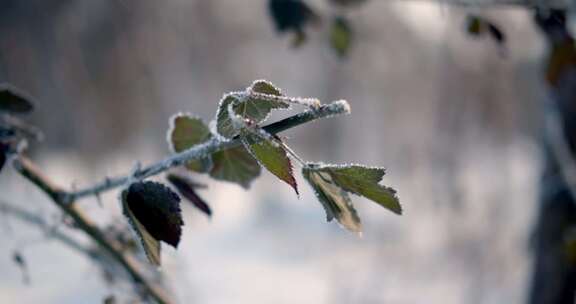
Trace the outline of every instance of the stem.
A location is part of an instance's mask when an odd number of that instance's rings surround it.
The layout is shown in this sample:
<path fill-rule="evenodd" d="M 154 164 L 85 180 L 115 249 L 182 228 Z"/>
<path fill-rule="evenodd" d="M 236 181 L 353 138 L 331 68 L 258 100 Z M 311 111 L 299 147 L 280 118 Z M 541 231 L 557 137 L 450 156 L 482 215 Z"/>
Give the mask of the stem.
<path fill-rule="evenodd" d="M 300 105 L 311 107 L 315 107 L 316 108 L 322 106 L 319 100 L 315 98 L 311 98 L 293 97 L 274 95 L 262 93 L 254 92 L 250 92 L 249 95 L 256 98 L 270 101 L 275 102 L 283 102 Z"/>
<path fill-rule="evenodd" d="M 283 142 L 279 140 L 278 141 L 278 142 L 284 149 L 286 151 L 296 160 L 300 163 L 302 167 L 306 166 L 306 162 L 287 145 Z"/>
<path fill-rule="evenodd" d="M 64 200 L 69 203 L 90 196 L 100 195 L 99 194 L 125 185 L 131 178 L 142 179 L 159 174 L 171 168 L 181 166 L 185 164 L 189 161 L 201 158 L 221 150 L 231 148 L 241 144 L 240 138 L 236 138 L 227 141 L 214 137 L 204 143 L 193 147 L 185 151 L 173 155 L 165 159 L 141 169 L 137 170 L 132 174 L 125 175 L 106 179 L 98 184 L 75 191 L 57 194 L 64 196 Z M 276 134 L 283 131 L 317 119 L 350 113 L 350 106 L 344 101 L 336 101 L 329 104 L 322 105 L 316 109 L 309 110 L 263 127 L 265 131 L 271 134 Z"/>

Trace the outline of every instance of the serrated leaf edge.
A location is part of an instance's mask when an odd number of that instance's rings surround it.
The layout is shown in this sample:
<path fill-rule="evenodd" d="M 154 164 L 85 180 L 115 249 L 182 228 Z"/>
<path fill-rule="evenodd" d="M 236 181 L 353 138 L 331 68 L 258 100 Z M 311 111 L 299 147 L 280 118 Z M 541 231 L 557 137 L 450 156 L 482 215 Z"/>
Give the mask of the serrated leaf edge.
<path fill-rule="evenodd" d="M 246 92 L 251 92 L 253 87 L 256 83 L 263 82 L 273 87 L 279 91 L 280 95 L 280 96 L 284 96 L 284 93 L 282 89 L 274 84 L 270 81 L 265 79 L 257 79 L 252 82 L 250 86 L 246 88 Z M 265 94 L 268 95 L 270 94 Z"/>
<path fill-rule="evenodd" d="M 169 128 L 166 135 L 166 139 L 171 153 L 176 153 L 174 145 L 171 139 L 172 132 L 173 132 L 176 126 L 175 125 L 175 120 L 180 117 L 188 117 L 194 119 L 200 120 L 207 127 L 210 132 L 210 133 L 213 137 L 214 135 L 211 128 L 210 127 L 200 116 L 192 114 L 188 112 L 179 112 L 177 113 L 172 115 L 169 119 Z M 208 138 L 206 141 L 198 143 L 198 144 L 202 144 L 211 139 Z"/>
<path fill-rule="evenodd" d="M 320 178 L 324 179 L 321 174 L 326 172 L 320 172 L 308 167 L 302 168 L 302 173 L 305 179 L 311 187 L 313 191 L 315 196 L 318 200 L 322 206 L 326 214 L 326 218 L 327 222 L 331 222 L 334 220 L 336 220 L 337 225 L 343 229 L 357 234 L 358 236 L 362 236 L 362 231 L 363 227 L 361 219 L 350 197 L 349 192 L 343 189 L 335 183 L 331 183 L 340 190 L 342 196 L 346 204 L 353 216 L 355 216 L 358 222 L 357 229 L 350 229 L 353 227 L 348 227 L 341 223 L 337 216 L 333 214 L 331 210 L 327 209 L 323 200 L 322 194 L 316 190 L 316 188 L 311 180 L 310 175 L 312 173 L 317 173 L 320 177 Z M 308 175 L 308 177 L 305 176 Z"/>
<path fill-rule="evenodd" d="M 320 162 L 307 162 L 305 166 L 309 169 L 316 169 L 318 170 L 334 168 L 340 169 L 344 169 L 355 166 L 373 170 L 382 170 L 383 174 L 376 184 L 379 186 L 383 187 L 392 192 L 391 194 L 398 202 L 400 208 L 397 212 L 392 210 L 387 207 L 384 207 L 394 213 L 400 215 L 404 212 L 402 205 L 400 204 L 400 200 L 397 195 L 397 191 L 392 187 L 380 184 L 386 174 L 386 169 L 383 167 L 369 166 L 355 163 L 345 164 L 331 164 Z M 358 196 L 364 197 L 364 198 L 374 202 L 374 201 L 368 198 L 363 195 L 359 195 L 348 191 L 345 191 Z"/>
<path fill-rule="evenodd" d="M 236 99 L 237 103 L 241 102 L 246 92 L 236 91 L 232 91 L 234 92 L 229 92 L 222 95 L 221 99 L 219 100 L 218 105 L 214 119 L 209 123 L 209 127 L 213 134 L 221 141 L 229 141 L 233 139 L 225 136 L 218 131 L 218 117 L 221 109 L 227 111 L 228 113 L 228 109 L 223 109 L 223 103 L 228 97 L 232 97 Z M 231 119 L 233 118 L 228 118 Z"/>
<path fill-rule="evenodd" d="M 279 145 L 285 152 L 287 157 L 289 161 L 289 171 L 292 178 L 294 182 L 294 187 L 288 183 L 277 176 L 267 168 L 253 152 L 251 148 L 249 148 L 250 145 L 246 140 L 244 136 L 242 136 L 241 140 L 244 147 L 257 162 L 260 166 L 264 168 L 271 174 L 282 181 L 282 182 L 287 183 L 290 187 L 294 189 L 299 199 L 300 196 L 296 179 L 294 176 L 294 167 L 292 164 L 292 160 L 293 160 L 290 155 L 284 148 Z"/>
<path fill-rule="evenodd" d="M 161 266 L 161 241 L 153 237 L 148 231 L 142 223 L 140 223 L 129 207 L 126 200 L 125 195 L 127 195 L 128 188 L 133 183 L 129 183 L 127 187 L 120 193 L 120 199 L 122 203 L 123 211 L 124 216 L 128 219 L 131 230 L 135 233 L 139 241 L 141 247 L 150 263 L 157 267 Z M 144 237 L 139 229 L 143 230 L 147 234 L 158 243 L 158 257 L 155 257 L 151 251 L 146 247 Z"/>

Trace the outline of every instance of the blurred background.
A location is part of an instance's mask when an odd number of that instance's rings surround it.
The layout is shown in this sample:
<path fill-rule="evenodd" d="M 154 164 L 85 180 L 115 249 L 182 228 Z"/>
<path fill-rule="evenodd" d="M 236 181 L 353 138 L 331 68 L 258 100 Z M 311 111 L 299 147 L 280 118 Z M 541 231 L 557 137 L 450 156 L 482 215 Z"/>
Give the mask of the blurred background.
<path fill-rule="evenodd" d="M 0 81 L 9 82 L 36 97 L 36 110 L 28 119 L 44 131 L 45 141 L 31 144 L 31 155 L 58 184 L 80 187 L 89 185 L 107 176 L 129 172 L 137 161 L 148 164 L 169 154 L 166 138 L 169 117 L 178 112 L 193 112 L 209 122 L 214 116 L 218 102 L 224 92 L 243 89 L 256 79 L 268 79 L 290 96 L 317 97 L 324 102 L 345 98 L 351 104 L 352 115 L 321 120 L 285 132 L 289 143 L 305 160 L 335 163 L 359 163 L 388 168 L 384 183 L 396 189 L 406 214 L 398 216 L 363 198 L 353 198 L 364 224 L 364 236 L 358 237 L 325 220 L 324 210 L 300 175 L 301 198 L 266 171 L 247 192 L 237 185 L 197 177 L 210 186 L 199 193 L 213 206 L 214 216 L 209 219 L 189 205 L 184 205 L 185 230 L 178 251 L 165 246 L 162 273 L 178 303 L 525 303 L 531 276 L 530 237 L 535 220 L 541 160 L 538 109 L 545 92 L 541 67 L 546 45 L 526 9 L 501 6 L 480 10 L 419 1 L 371 1 L 346 13 L 354 27 L 354 43 L 346 59 L 339 58 L 328 46 L 328 21 L 309 30 L 306 44 L 293 49 L 288 35 L 278 35 L 268 14 L 267 1 L 203 0 L 18 1 L 5 0 L 0 3 Z M 93 261 L 31 225 L 5 213 L 0 216 L 0 303 L 99 303 L 110 294 L 130 293 L 130 287 L 106 284 Z M 0 202 L 41 216 L 50 225 L 82 244 L 90 243 L 79 231 L 65 227 L 60 213 L 42 193 L 10 169 L 0 174 Z M 464 31 L 464 20 L 471 10 L 494 19 L 507 34 L 506 50 L 489 40 L 473 39 Z M 94 198 L 78 203 L 101 224 L 126 225 L 115 192 L 104 195 L 100 206 Z M 339 13 L 325 0 L 307 1 L 325 16 Z M 25 257 L 30 282 L 22 281 L 22 271 L 13 260 L 14 251 Z M 291 113 L 279 113 L 273 120 Z"/>

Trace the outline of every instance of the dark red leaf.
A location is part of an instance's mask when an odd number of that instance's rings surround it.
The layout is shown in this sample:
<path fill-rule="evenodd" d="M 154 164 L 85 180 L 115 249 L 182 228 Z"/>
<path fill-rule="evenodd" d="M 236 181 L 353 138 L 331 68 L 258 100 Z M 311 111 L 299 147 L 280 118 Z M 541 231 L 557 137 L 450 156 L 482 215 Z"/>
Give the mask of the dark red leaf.
<path fill-rule="evenodd" d="M 181 227 L 183 223 L 180 206 L 180 200 L 179 196 L 167 187 L 162 184 L 155 182 L 148 181 L 146 182 L 137 182 L 130 185 L 125 196 L 127 205 L 136 218 L 145 228 L 151 236 L 158 240 L 164 241 L 176 248 L 180 240 L 181 234 Z"/>
<path fill-rule="evenodd" d="M 202 198 L 198 196 L 195 190 L 198 184 L 189 179 L 190 178 L 172 173 L 167 175 L 167 180 L 177 189 L 179 193 L 183 196 L 197 208 L 210 217 L 212 216 L 212 211 L 210 207 Z"/>

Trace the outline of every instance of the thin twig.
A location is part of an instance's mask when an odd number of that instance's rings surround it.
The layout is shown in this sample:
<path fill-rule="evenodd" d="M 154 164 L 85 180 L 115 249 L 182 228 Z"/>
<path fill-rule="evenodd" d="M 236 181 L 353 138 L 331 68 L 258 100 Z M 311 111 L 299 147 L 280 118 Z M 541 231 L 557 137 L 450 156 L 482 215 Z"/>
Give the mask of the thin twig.
<path fill-rule="evenodd" d="M 58 194 L 64 196 L 64 201 L 71 203 L 80 199 L 91 196 L 95 196 L 107 191 L 123 186 L 132 178 L 142 179 L 159 174 L 171 168 L 181 166 L 192 160 L 199 159 L 220 150 L 231 148 L 241 144 L 240 138 L 236 138 L 232 140 L 226 141 L 214 137 L 205 143 L 195 146 L 185 151 L 173 155 L 165 159 L 129 174 L 117 177 L 107 178 L 104 181 L 89 187 L 75 191 Z M 309 110 L 263 127 L 265 131 L 271 134 L 275 134 L 280 132 L 314 120 L 326 117 L 349 113 L 350 109 L 348 104 L 344 101 L 337 101 L 332 103 L 320 106 L 317 109 Z"/>
<path fill-rule="evenodd" d="M 40 216 L 16 206 L 16 205 L 0 201 L 0 213 L 11 216 L 21 221 L 36 227 L 62 243 L 68 247 L 92 259 L 97 258 L 97 252 L 81 244 L 77 241 L 62 232 L 55 229 Z"/>

